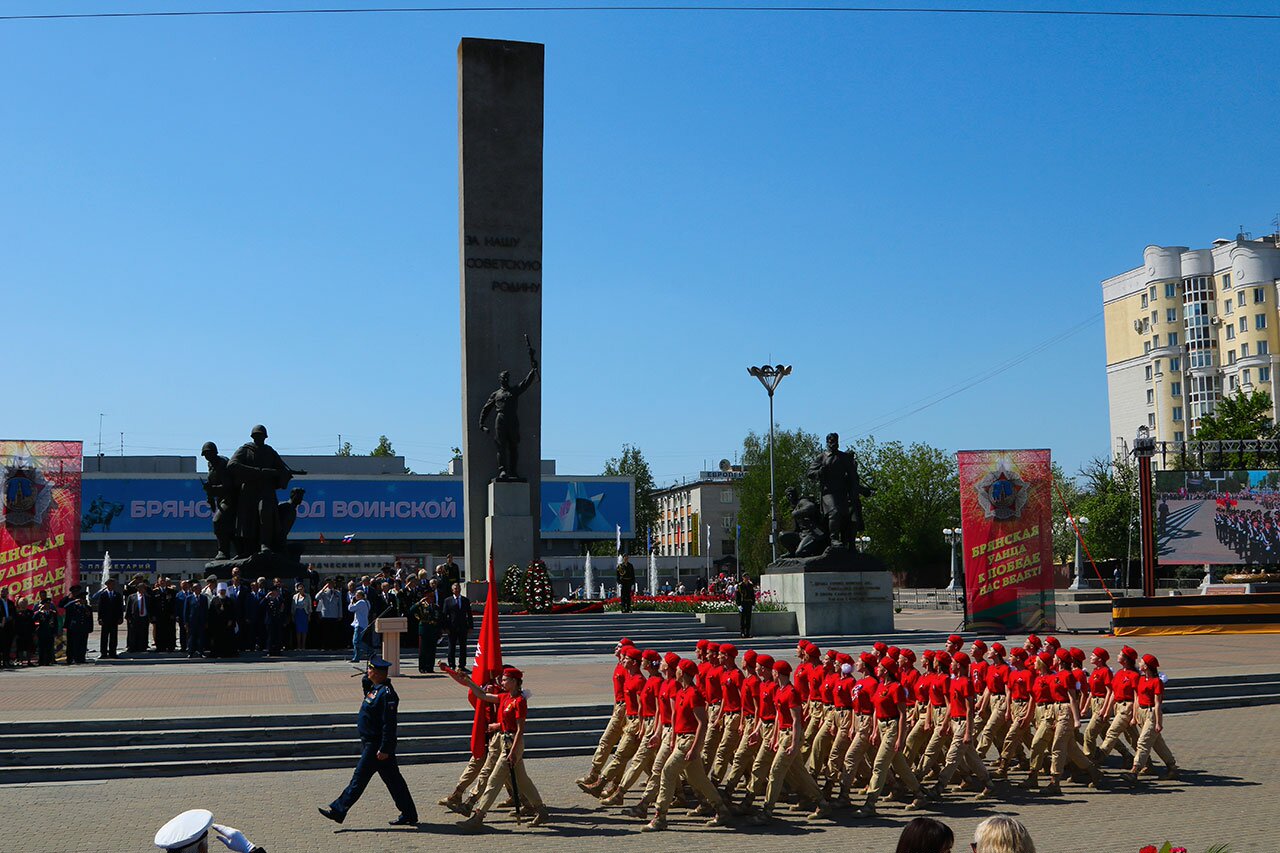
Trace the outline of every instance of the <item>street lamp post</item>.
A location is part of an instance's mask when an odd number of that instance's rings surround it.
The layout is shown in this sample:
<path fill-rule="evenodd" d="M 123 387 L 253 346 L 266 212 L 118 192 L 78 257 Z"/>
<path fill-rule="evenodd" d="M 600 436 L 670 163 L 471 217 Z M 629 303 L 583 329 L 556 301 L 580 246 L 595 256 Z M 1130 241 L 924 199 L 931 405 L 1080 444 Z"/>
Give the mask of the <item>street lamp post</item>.
<path fill-rule="evenodd" d="M 964 592 L 964 581 L 959 567 L 960 565 L 957 559 L 957 545 L 961 542 L 962 535 L 961 528 L 945 528 L 942 532 L 951 549 L 951 579 L 946 591 L 953 592 Z"/>
<path fill-rule="evenodd" d="M 769 439 L 770 481 L 769 501 L 770 509 L 770 540 L 773 562 L 777 561 L 777 537 L 778 529 L 775 500 L 774 441 L 774 395 L 777 387 L 783 378 L 792 372 L 791 365 L 765 365 L 748 368 L 749 375 L 756 377 L 767 391 L 769 399 L 770 418 Z"/>
<path fill-rule="evenodd" d="M 1086 517 L 1077 517 L 1075 521 L 1079 531 L 1079 535 L 1075 537 L 1075 564 L 1076 572 L 1074 582 L 1069 586 L 1069 590 L 1085 590 L 1089 588 L 1088 583 L 1085 579 L 1082 558 L 1082 549 L 1081 540 L 1090 520 Z"/>
<path fill-rule="evenodd" d="M 871 540 L 869 536 L 863 535 L 856 537 L 855 542 L 856 547 L 859 553 L 865 552 Z"/>

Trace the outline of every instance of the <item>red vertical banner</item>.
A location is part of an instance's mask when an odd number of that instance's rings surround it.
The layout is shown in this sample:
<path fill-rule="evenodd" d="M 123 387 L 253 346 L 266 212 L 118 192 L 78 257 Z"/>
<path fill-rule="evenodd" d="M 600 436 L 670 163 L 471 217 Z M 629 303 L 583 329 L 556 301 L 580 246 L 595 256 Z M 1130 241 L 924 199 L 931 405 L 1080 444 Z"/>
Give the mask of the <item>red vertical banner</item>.
<path fill-rule="evenodd" d="M 9 590 L 11 599 L 36 600 L 46 591 L 55 602 L 79 580 L 82 442 L 0 440 L 0 585 Z"/>
<path fill-rule="evenodd" d="M 1054 629 L 1054 590 L 1052 568 L 1051 479 L 1050 450 L 1004 450 L 1000 451 L 960 451 L 958 455 L 962 533 L 968 620 L 969 628 L 1016 633 Z"/>
<path fill-rule="evenodd" d="M 472 675 L 474 681 L 482 687 L 497 679 L 503 668 L 499 627 L 498 585 L 492 551 L 490 551 L 487 568 L 487 590 L 485 607 L 482 617 L 481 629 L 477 640 Z M 484 702 L 474 702 L 475 710 L 470 744 L 473 757 L 480 759 L 486 752 L 488 715 Z"/>

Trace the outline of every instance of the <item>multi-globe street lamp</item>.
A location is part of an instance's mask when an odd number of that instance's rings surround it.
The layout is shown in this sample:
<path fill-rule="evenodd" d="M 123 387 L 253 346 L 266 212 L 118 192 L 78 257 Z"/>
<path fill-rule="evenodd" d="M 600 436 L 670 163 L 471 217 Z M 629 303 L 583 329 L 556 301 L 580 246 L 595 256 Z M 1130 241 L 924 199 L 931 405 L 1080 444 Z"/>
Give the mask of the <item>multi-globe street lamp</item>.
<path fill-rule="evenodd" d="M 951 580 L 946 590 L 952 592 L 964 592 L 964 581 L 960 569 L 960 564 L 957 559 L 957 545 L 961 542 L 962 533 L 960 528 L 944 528 L 943 533 L 945 541 L 949 544 L 951 551 Z"/>
<path fill-rule="evenodd" d="M 1089 523 L 1089 519 L 1083 516 L 1075 518 L 1076 525 L 1079 529 L 1079 534 L 1075 535 L 1074 529 L 1073 534 L 1075 538 L 1075 579 L 1069 587 L 1070 590 L 1085 590 L 1089 588 L 1088 583 L 1085 579 L 1082 553 L 1081 540 Z"/>
<path fill-rule="evenodd" d="M 774 395 L 777 387 L 783 378 L 793 372 L 790 365 L 766 365 L 756 367 L 748 367 L 748 373 L 759 380 L 768 393 L 770 416 L 769 439 L 770 481 L 769 497 L 770 515 L 770 540 L 773 562 L 777 561 L 777 539 L 778 529 L 775 499 L 774 438 Z"/>

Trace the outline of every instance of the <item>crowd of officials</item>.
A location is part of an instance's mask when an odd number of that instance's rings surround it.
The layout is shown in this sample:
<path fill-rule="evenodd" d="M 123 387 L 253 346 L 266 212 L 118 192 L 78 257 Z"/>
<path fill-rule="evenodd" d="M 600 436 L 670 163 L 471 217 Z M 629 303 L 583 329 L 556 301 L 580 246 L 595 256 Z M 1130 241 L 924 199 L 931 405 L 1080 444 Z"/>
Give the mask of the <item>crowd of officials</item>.
<path fill-rule="evenodd" d="M 389 564 L 373 575 L 325 579 L 310 565 L 297 578 L 247 578 L 234 568 L 230 577 L 174 581 L 162 575 L 153 582 L 141 574 L 126 581 L 111 576 L 92 594 L 81 584 L 56 599 L 46 591 L 37 596 L 11 598 L 7 588 L 0 591 L 0 662 L 6 667 L 53 664 L 60 639 L 65 649 L 64 664 L 85 663 L 89 637 L 97 623 L 100 659 L 119 658 L 121 641 L 126 653 L 184 653 L 188 658 L 231 657 L 256 651 L 272 657 L 294 650 L 350 650 L 352 661 L 366 658 L 382 645 L 374 624 L 379 617 L 402 616 L 409 620 L 402 644 L 420 650 L 420 671 L 431 671 L 438 644 L 448 642 L 450 663 L 465 664 L 467 635 L 473 625 L 469 601 L 461 594 L 461 571 L 450 556 L 432 572 Z"/>

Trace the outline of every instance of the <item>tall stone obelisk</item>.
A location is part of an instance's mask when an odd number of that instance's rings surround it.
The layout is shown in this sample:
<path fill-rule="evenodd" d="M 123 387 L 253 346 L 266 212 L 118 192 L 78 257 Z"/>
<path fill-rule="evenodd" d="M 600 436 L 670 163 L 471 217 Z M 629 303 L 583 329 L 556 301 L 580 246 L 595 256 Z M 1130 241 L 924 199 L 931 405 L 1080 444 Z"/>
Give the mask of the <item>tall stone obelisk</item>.
<path fill-rule="evenodd" d="M 499 372 L 509 370 L 512 386 L 523 380 L 531 367 L 525 336 L 541 358 L 542 217 L 544 44 L 466 38 L 458 47 L 462 382 L 465 558 L 468 580 L 483 580 L 487 563 L 486 518 L 490 514 L 489 497 L 498 468 L 494 439 L 480 429 L 480 413 L 491 392 L 498 387 Z M 528 536 L 506 537 L 506 541 L 528 542 L 506 550 L 533 550 L 527 554 L 503 553 L 495 540 L 495 558 L 499 569 L 512 562 L 523 565 L 537 555 L 538 541 L 541 445 L 541 377 L 518 398 L 519 436 L 517 474 L 528 483 L 528 513 L 518 525 L 532 525 Z M 507 489 L 504 512 L 509 512 L 513 490 Z"/>

